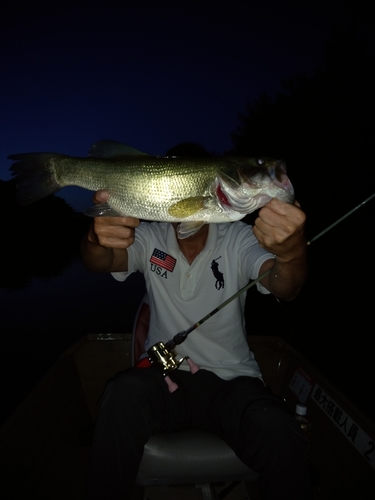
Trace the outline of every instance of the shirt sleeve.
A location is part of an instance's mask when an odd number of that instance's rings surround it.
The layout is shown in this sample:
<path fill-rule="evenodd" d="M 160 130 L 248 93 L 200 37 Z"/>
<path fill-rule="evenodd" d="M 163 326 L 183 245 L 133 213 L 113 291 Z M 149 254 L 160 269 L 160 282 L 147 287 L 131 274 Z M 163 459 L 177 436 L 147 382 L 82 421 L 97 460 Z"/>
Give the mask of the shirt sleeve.
<path fill-rule="evenodd" d="M 112 272 L 111 274 L 115 280 L 120 281 L 118 282 L 122 282 L 124 281 L 130 276 L 131 272 Z"/>

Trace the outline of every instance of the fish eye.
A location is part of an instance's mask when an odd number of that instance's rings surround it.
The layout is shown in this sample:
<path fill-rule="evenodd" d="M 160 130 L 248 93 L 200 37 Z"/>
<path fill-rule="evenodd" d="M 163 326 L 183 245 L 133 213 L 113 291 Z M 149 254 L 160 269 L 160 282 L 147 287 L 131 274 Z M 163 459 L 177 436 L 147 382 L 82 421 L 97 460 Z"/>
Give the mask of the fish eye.
<path fill-rule="evenodd" d="M 264 159 L 260 158 L 258 158 L 257 161 L 258 165 L 264 165 L 265 163 Z"/>

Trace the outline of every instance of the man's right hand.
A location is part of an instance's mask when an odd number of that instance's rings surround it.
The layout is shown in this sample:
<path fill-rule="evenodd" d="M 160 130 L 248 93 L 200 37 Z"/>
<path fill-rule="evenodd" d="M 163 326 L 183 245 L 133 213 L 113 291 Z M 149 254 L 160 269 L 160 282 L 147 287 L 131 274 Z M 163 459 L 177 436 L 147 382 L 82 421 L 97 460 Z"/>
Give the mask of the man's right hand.
<path fill-rule="evenodd" d="M 103 217 L 95 217 L 87 234 L 82 240 L 81 247 L 81 254 L 83 262 L 85 266 L 95 272 L 120 272 L 128 270 L 128 255 L 127 248 L 134 243 L 135 228 L 140 224 L 139 219 L 131 217 Z M 109 196 L 107 191 L 101 190 L 96 192 L 93 198 L 95 204 L 106 202 Z"/>
<path fill-rule="evenodd" d="M 100 217 L 95 217 L 87 236 L 88 240 L 92 243 L 96 243 L 106 248 L 125 249 L 129 247 L 134 241 L 134 235 L 135 229 L 140 223 L 139 219 L 132 217 L 109 217 L 104 216 Z M 93 200 L 95 204 L 106 202 L 109 196 L 107 191 L 99 190 L 94 195 Z"/>

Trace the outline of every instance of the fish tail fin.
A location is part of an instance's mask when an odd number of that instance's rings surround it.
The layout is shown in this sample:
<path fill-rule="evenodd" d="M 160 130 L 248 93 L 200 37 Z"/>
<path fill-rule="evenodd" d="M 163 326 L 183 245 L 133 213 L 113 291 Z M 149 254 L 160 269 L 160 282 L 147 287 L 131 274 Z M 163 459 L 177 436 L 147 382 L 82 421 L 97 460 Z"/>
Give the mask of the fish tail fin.
<path fill-rule="evenodd" d="M 27 205 L 53 194 L 63 187 L 59 182 L 56 173 L 55 160 L 66 156 L 53 153 L 27 153 L 25 154 L 17 154 L 7 157 L 10 159 L 15 160 L 10 169 L 16 180 L 17 188 L 17 202 L 22 205 Z"/>

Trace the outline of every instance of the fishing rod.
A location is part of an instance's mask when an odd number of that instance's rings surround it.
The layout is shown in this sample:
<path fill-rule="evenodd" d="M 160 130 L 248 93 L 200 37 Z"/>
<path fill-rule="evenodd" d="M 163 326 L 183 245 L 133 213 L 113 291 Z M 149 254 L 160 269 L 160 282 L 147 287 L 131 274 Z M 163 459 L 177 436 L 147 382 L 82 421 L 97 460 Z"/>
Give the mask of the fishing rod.
<path fill-rule="evenodd" d="M 151 364 L 158 363 L 162 368 L 163 374 L 164 376 L 179 366 L 186 357 L 176 361 L 172 353 L 176 346 L 184 342 L 189 334 L 243 293 L 255 285 L 270 273 L 271 268 L 257 278 L 246 285 L 197 322 L 185 330 L 178 333 L 170 340 L 165 343 L 159 342 L 151 347 L 147 352 Z M 353 213 L 358 209 L 365 205 L 370 200 L 375 197 L 375 192 L 336 221 L 307 242 L 307 245 L 309 245 Z"/>
<path fill-rule="evenodd" d="M 314 241 L 320 237 L 331 229 L 350 215 L 369 201 L 375 196 L 375 192 L 347 213 L 325 229 L 306 243 L 309 245 Z"/>

